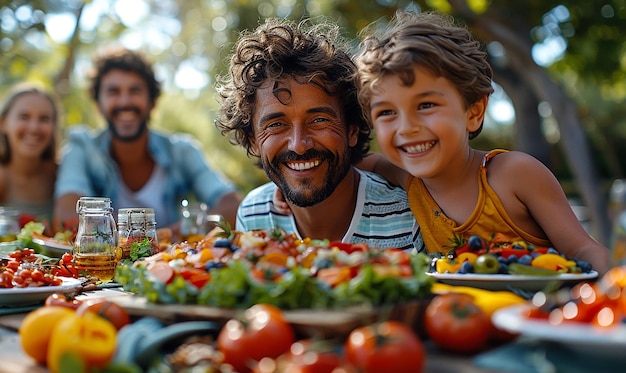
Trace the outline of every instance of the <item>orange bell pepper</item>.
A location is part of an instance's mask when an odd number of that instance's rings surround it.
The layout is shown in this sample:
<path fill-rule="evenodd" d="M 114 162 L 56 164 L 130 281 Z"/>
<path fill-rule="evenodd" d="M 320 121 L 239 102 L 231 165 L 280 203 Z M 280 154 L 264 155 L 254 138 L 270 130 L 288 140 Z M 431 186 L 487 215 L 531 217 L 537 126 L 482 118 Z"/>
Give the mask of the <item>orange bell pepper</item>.
<path fill-rule="evenodd" d="M 50 339 L 47 356 L 48 369 L 53 373 L 59 373 L 63 371 L 61 362 L 68 355 L 72 355 L 74 359 L 80 361 L 87 371 L 91 368 L 106 366 L 114 356 L 116 345 L 116 329 L 112 323 L 92 312 L 86 312 L 81 315 L 73 313 L 61 318 L 53 329 Z"/>

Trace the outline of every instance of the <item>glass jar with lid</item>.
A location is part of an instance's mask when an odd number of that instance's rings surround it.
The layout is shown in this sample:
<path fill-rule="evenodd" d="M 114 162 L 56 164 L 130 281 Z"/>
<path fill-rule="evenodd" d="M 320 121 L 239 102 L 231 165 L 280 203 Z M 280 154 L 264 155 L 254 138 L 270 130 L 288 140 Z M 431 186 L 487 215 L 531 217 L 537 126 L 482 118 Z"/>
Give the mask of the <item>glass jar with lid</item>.
<path fill-rule="evenodd" d="M 0 242 L 7 242 L 16 240 L 20 229 L 19 224 L 19 218 L 20 212 L 16 209 L 8 207 L 0 207 Z"/>
<path fill-rule="evenodd" d="M 142 242 L 146 239 L 149 243 L 150 249 L 149 256 L 158 252 L 158 239 L 156 229 L 155 210 L 151 208 L 125 208 L 118 211 L 118 219 L 119 245 L 122 251 L 121 258 L 134 260 L 138 259 L 135 255 L 131 255 L 133 244 Z"/>
<path fill-rule="evenodd" d="M 89 275 L 95 277 L 101 282 L 108 282 L 114 279 L 117 258 L 118 235 L 117 228 L 113 215 L 113 210 L 110 198 L 96 197 L 82 197 L 77 201 L 76 210 L 79 216 L 79 222 L 77 234 L 73 244 L 73 253 L 75 265 Z"/>

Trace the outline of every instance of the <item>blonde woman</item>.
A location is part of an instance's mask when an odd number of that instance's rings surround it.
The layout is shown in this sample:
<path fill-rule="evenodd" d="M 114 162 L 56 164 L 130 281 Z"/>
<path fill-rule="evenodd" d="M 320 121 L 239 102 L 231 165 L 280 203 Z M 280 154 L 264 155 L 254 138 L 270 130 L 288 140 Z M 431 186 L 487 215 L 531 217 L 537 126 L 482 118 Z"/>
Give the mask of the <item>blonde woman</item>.
<path fill-rule="evenodd" d="M 30 220 L 36 220 L 44 223 L 49 231 L 53 208 L 53 193 L 57 170 L 56 147 L 56 134 L 58 129 L 59 111 L 55 97 L 48 91 L 33 83 L 19 83 L 10 90 L 0 110 L 0 206 L 15 208 L 21 212 L 20 223 Z"/>

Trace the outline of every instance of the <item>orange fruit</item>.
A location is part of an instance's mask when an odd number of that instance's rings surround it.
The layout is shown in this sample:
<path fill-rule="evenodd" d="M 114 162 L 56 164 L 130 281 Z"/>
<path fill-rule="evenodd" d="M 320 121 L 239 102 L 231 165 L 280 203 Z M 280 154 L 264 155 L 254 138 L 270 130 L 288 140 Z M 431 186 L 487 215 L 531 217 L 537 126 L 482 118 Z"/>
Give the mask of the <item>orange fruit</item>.
<path fill-rule="evenodd" d="M 268 263 L 272 263 L 283 267 L 287 266 L 288 255 L 278 252 L 271 252 L 267 254 L 266 254 L 259 259 L 260 262 Z"/>
<path fill-rule="evenodd" d="M 72 315 L 75 311 L 67 307 L 53 306 L 37 308 L 26 315 L 19 329 L 21 345 L 24 352 L 40 364 L 45 364 L 48 349 L 48 345 L 53 328 L 56 326 L 59 320 L 68 315 Z"/>

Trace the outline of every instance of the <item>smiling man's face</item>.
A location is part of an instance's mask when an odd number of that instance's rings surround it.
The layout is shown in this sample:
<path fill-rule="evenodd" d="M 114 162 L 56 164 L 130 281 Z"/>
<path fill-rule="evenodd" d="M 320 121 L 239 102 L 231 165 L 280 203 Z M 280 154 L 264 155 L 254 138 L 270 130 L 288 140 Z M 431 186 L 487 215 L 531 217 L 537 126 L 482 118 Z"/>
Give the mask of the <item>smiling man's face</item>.
<path fill-rule="evenodd" d="M 124 141 L 133 141 L 140 137 L 146 129 L 147 125 L 153 105 L 150 98 L 147 84 L 137 73 L 121 70 L 112 70 L 102 77 L 99 95 L 98 104 L 100 111 L 105 118 L 115 138 Z"/>
<path fill-rule="evenodd" d="M 283 193 L 287 201 L 301 207 L 313 206 L 330 196 L 352 166 L 350 162 L 350 147 L 355 146 L 358 134 L 358 126 L 348 126 L 345 122 L 345 115 L 339 97 L 329 95 L 315 83 L 301 84 L 289 78 L 279 82 L 269 82 L 257 90 L 255 100 L 253 150 L 260 159 L 267 176 L 276 184 Z"/>

